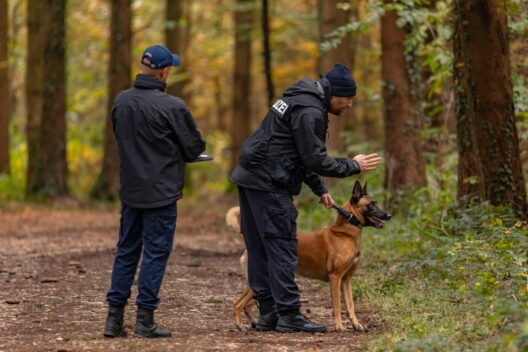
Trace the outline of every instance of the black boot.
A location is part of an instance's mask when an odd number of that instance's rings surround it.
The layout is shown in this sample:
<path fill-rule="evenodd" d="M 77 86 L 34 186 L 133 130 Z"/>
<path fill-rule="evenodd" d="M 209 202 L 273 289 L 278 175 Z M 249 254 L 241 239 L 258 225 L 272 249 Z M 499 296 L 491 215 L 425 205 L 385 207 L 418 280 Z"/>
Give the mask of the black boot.
<path fill-rule="evenodd" d="M 277 323 L 276 330 L 280 332 L 308 332 L 313 333 L 322 332 L 326 332 L 326 327 L 321 324 L 317 324 L 313 322 L 305 316 L 298 311 L 294 311 L 280 315 Z"/>
<path fill-rule="evenodd" d="M 158 325 L 154 321 L 154 310 L 138 307 L 136 324 L 134 333 L 134 337 L 149 338 L 156 338 L 171 337 L 171 332 L 167 329 Z"/>
<path fill-rule="evenodd" d="M 274 300 L 268 301 L 259 301 L 259 319 L 256 325 L 256 329 L 259 331 L 275 331 L 276 326 L 278 319 L 278 315 L 274 306 Z"/>
<path fill-rule="evenodd" d="M 115 306 L 109 305 L 108 314 L 104 331 L 104 336 L 109 338 L 120 337 L 125 337 L 128 336 L 123 326 L 124 310 L 125 306 Z"/>

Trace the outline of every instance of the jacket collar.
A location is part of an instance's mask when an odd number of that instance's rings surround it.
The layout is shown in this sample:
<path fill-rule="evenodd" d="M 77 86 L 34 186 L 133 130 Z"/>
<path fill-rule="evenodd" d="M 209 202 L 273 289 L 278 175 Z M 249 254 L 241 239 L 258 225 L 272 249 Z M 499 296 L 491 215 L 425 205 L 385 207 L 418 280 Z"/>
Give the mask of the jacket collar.
<path fill-rule="evenodd" d="M 321 94 L 321 97 L 324 103 L 326 109 L 328 110 L 329 106 L 330 106 L 331 92 L 331 88 L 330 83 L 326 77 L 322 76 L 320 76 L 320 78 L 316 83 L 317 88 Z"/>
<path fill-rule="evenodd" d="M 165 91 L 166 85 L 166 83 L 151 75 L 145 74 L 138 74 L 134 83 L 134 87 L 142 89 L 155 89 L 163 91 Z"/>

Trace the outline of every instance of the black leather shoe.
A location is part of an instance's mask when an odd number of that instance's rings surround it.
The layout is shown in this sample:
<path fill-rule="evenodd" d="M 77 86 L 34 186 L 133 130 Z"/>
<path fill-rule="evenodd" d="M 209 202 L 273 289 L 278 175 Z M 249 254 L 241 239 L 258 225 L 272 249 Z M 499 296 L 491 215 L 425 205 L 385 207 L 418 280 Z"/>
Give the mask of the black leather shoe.
<path fill-rule="evenodd" d="M 276 330 L 280 332 L 309 332 L 311 333 L 326 332 L 326 328 L 324 325 L 315 323 L 302 314 L 298 312 L 294 312 L 284 315 L 280 315 L 276 326 Z"/>
<path fill-rule="evenodd" d="M 110 305 L 108 309 L 108 314 L 104 331 L 104 336 L 109 338 L 122 337 L 126 337 L 127 333 L 124 328 L 123 325 L 124 310 L 125 306 L 114 306 Z"/>
<path fill-rule="evenodd" d="M 171 332 L 166 328 L 162 327 L 158 325 L 154 322 L 154 310 L 138 307 L 136 324 L 134 332 L 134 337 L 145 338 L 160 338 L 171 337 Z"/>
<path fill-rule="evenodd" d="M 279 319 L 278 314 L 274 310 L 272 311 L 262 315 L 260 315 L 259 319 L 256 325 L 256 330 L 259 331 L 275 331 L 278 319 Z"/>

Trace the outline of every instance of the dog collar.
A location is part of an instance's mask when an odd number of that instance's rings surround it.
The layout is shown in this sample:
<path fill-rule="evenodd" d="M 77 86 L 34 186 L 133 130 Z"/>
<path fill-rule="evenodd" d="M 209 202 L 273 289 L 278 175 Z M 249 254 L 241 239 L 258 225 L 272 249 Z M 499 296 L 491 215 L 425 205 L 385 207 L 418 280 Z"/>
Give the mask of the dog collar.
<path fill-rule="evenodd" d="M 362 226 L 362 225 L 358 219 L 356 218 L 354 214 L 348 212 L 342 208 L 334 204 L 333 203 L 332 207 L 337 210 L 338 214 L 346 219 L 348 223 L 349 223 L 355 226 Z"/>

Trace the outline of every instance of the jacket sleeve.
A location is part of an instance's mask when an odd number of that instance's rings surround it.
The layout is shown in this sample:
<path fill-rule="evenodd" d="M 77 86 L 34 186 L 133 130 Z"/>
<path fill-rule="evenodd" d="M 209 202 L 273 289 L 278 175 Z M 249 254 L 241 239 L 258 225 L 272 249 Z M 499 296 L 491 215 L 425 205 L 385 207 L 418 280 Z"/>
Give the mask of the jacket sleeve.
<path fill-rule="evenodd" d="M 177 108 L 176 107 L 170 117 L 170 124 L 176 138 L 176 142 L 179 147 L 184 160 L 187 162 L 194 160 L 205 150 L 205 143 L 202 139 L 201 135 L 197 128 L 194 120 L 190 112 L 182 101 Z"/>
<path fill-rule="evenodd" d="M 324 141 L 324 135 L 326 131 L 325 124 L 325 118 L 322 112 L 314 108 L 304 108 L 290 113 L 292 131 L 298 153 L 306 169 L 322 176 L 342 178 L 361 173 L 360 165 L 354 160 L 343 158 L 336 158 L 330 157 L 327 153 Z"/>
<path fill-rule="evenodd" d="M 305 175 L 303 180 L 310 188 L 314 194 L 320 197 L 322 195 L 328 192 L 327 188 L 326 188 L 322 179 L 319 175 L 311 171 L 307 171 Z"/>

